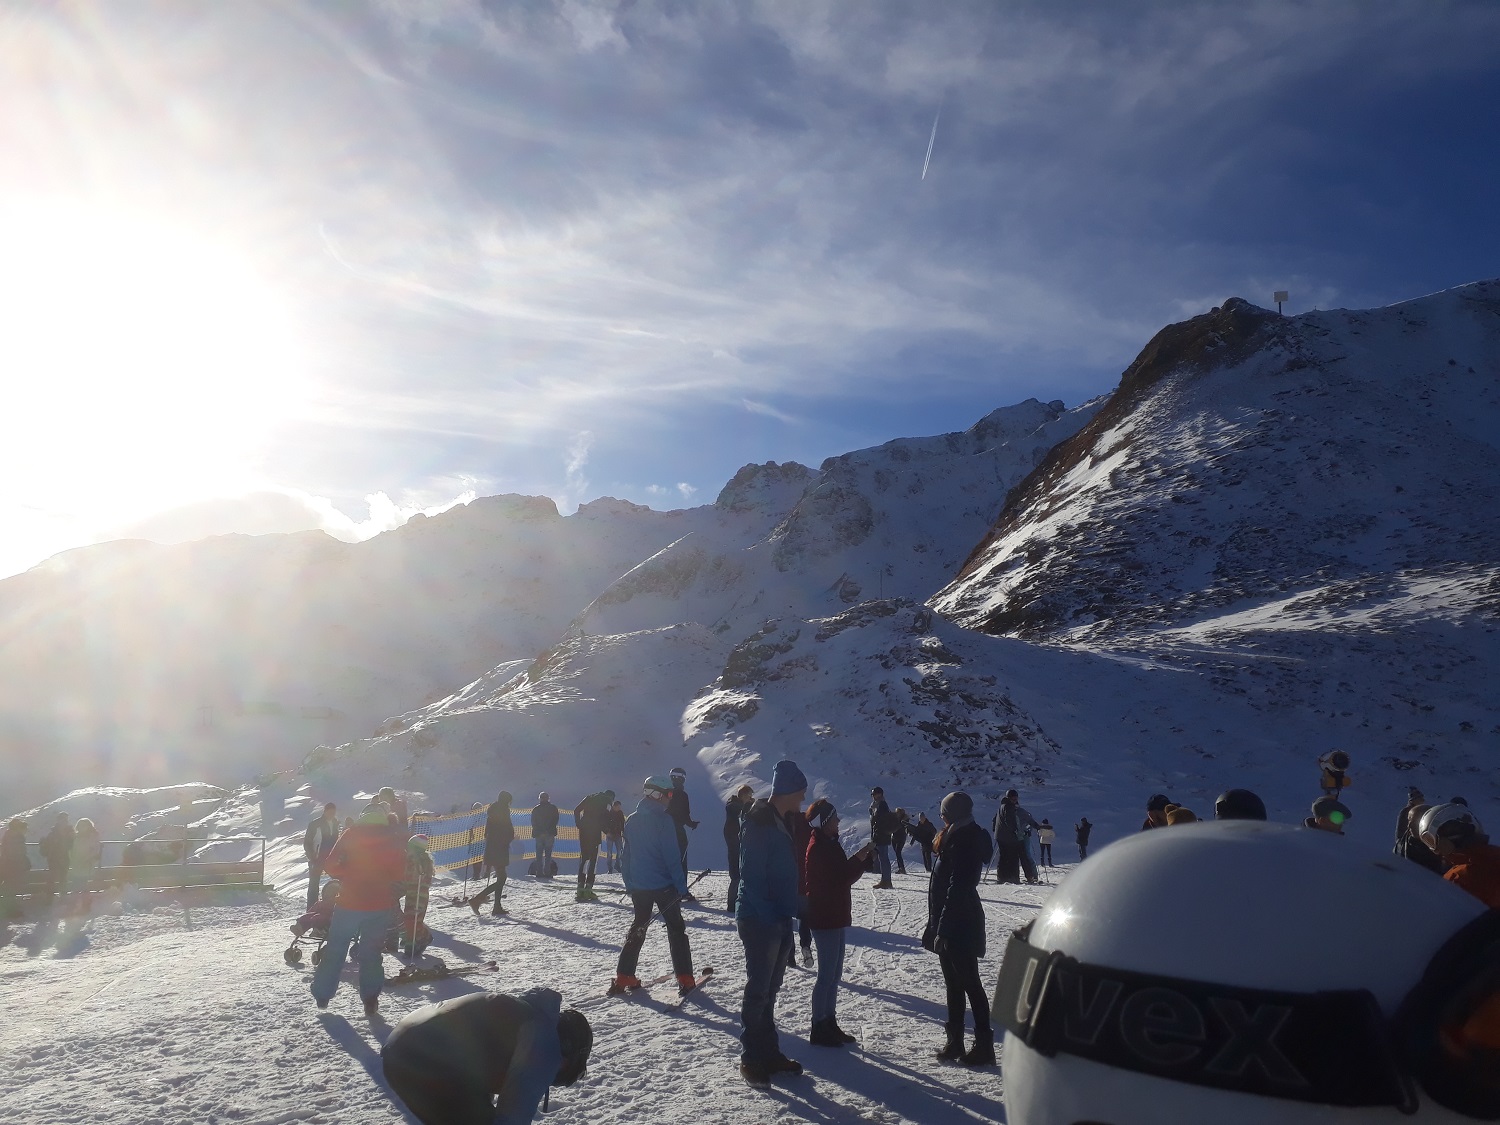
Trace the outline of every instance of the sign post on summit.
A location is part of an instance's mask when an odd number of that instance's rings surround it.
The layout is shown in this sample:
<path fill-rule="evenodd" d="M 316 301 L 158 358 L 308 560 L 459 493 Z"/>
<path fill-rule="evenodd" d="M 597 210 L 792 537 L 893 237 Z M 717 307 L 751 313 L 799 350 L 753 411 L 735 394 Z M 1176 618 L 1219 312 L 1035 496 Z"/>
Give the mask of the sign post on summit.
<path fill-rule="evenodd" d="M 1282 315 L 1282 307 L 1283 303 L 1289 300 L 1289 295 L 1287 291 L 1275 291 L 1273 294 L 1273 300 L 1277 303 L 1278 309 L 1278 315 Z"/>

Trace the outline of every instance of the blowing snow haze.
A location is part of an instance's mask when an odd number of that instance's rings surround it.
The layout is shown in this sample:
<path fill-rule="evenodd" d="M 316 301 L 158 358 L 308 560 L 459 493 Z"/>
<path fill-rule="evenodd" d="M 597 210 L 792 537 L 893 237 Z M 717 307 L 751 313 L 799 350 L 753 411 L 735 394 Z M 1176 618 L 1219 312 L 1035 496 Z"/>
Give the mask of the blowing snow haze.
<path fill-rule="evenodd" d="M 926 809 L 959 784 L 986 803 L 1016 784 L 1036 816 L 1091 816 L 1104 837 L 1132 827 L 1145 794 L 1161 790 L 1206 814 L 1217 792 L 1241 784 L 1263 793 L 1274 818 L 1301 818 L 1316 789 L 1314 758 L 1336 745 L 1355 756 L 1353 801 L 1379 810 L 1410 785 L 1494 799 L 1500 708 L 1494 697 L 1500 617 L 1500 282 L 1482 282 L 1381 309 L 1280 316 L 1238 299 L 1156 334 L 1109 395 L 1075 408 L 1032 400 L 993 411 L 964 432 L 895 440 L 828 459 L 816 470 L 793 463 L 747 464 L 709 505 L 664 513 L 605 498 L 562 517 L 549 499 L 492 496 L 352 545 L 318 533 L 221 537 L 168 547 L 128 541 L 74 551 L 0 584 L 0 788 L 14 811 L 80 786 L 204 781 L 231 788 L 272 772 L 331 795 L 394 782 L 434 809 L 498 789 L 633 792 L 642 776 L 685 763 L 702 800 L 767 780 L 774 760 L 795 756 L 817 791 L 852 809 L 878 780 L 906 806 Z M 1365 815 L 1350 830 L 1383 836 L 1385 816 Z"/>

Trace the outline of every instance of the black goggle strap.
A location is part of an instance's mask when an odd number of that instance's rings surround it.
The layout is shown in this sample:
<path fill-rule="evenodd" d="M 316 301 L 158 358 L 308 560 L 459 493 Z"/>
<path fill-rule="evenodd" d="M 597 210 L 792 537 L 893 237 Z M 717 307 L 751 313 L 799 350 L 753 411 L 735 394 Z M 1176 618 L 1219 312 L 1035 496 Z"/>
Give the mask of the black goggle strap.
<path fill-rule="evenodd" d="M 1056 951 L 1045 952 L 1028 945 L 1029 925 L 1009 938 L 994 996 L 994 1015 L 1007 1031 L 1047 1058 L 1063 1052 L 1106 1065 L 1186 1083 L 1269 1097 L 1340 1106 L 1390 1106 L 1411 1114 L 1417 1107 L 1415 1091 L 1396 1064 L 1378 1004 L 1366 989 L 1297 993 L 1236 987 L 1090 966 Z"/>
<path fill-rule="evenodd" d="M 1459 931 L 1433 957 L 1422 979 L 1410 993 L 1393 1019 L 1396 1040 L 1423 1090 L 1440 1106 L 1480 1120 L 1500 1120 L 1500 1051 L 1493 1039 L 1500 1021 L 1500 910 L 1489 910 Z M 1488 1034 L 1476 1039 L 1477 1022 L 1489 1023 Z"/>

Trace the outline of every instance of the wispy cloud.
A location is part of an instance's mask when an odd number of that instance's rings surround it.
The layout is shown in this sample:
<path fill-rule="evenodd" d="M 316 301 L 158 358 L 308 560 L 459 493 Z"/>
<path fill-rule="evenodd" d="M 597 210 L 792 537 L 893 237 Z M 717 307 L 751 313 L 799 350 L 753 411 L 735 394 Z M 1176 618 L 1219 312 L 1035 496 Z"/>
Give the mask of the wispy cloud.
<path fill-rule="evenodd" d="M 727 480 L 728 459 L 819 458 L 842 451 L 839 418 L 858 411 L 883 438 L 901 436 L 914 400 L 954 403 L 953 427 L 1030 393 L 1073 400 L 1104 390 L 1161 324 L 1240 294 L 1260 301 L 1284 286 L 1314 302 L 1380 303 L 1479 276 L 1487 260 L 1463 231 L 1490 217 L 1493 144 L 1472 104 L 1491 104 L 1500 4 L 1261 0 L 1225 4 L 1078 5 L 747 0 L 735 6 L 569 0 L 512 5 L 450 0 L 335 7 L 296 0 L 272 6 L 211 6 L 188 37 L 161 36 L 159 8 L 104 4 L 18 19 L 0 49 L 0 129 L 9 144 L 0 192 L 118 198 L 243 236 L 246 253 L 296 308 L 316 353 L 283 460 L 264 475 L 348 503 L 442 473 L 469 473 L 503 490 L 545 490 L 565 506 L 588 499 L 589 475 L 608 481 Z M 745 421 L 735 436 L 780 443 L 764 450 L 701 437 L 704 417 Z M 277 57 L 279 82 L 267 85 L 256 59 Z M 926 150 L 926 183 L 911 182 L 915 152 Z"/>

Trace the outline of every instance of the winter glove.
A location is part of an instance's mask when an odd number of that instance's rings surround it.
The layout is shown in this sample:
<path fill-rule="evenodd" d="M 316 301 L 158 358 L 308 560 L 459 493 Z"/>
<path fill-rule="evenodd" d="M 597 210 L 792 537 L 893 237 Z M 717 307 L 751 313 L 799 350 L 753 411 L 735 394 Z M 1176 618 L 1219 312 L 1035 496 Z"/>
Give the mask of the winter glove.
<path fill-rule="evenodd" d="M 936 943 L 938 939 L 936 927 L 930 924 L 924 930 L 921 939 L 921 944 L 923 948 L 930 952 L 937 952 Z"/>
<path fill-rule="evenodd" d="M 942 955 L 948 951 L 949 942 L 947 938 L 943 936 L 939 936 L 935 938 L 932 950 L 935 954 Z"/>

